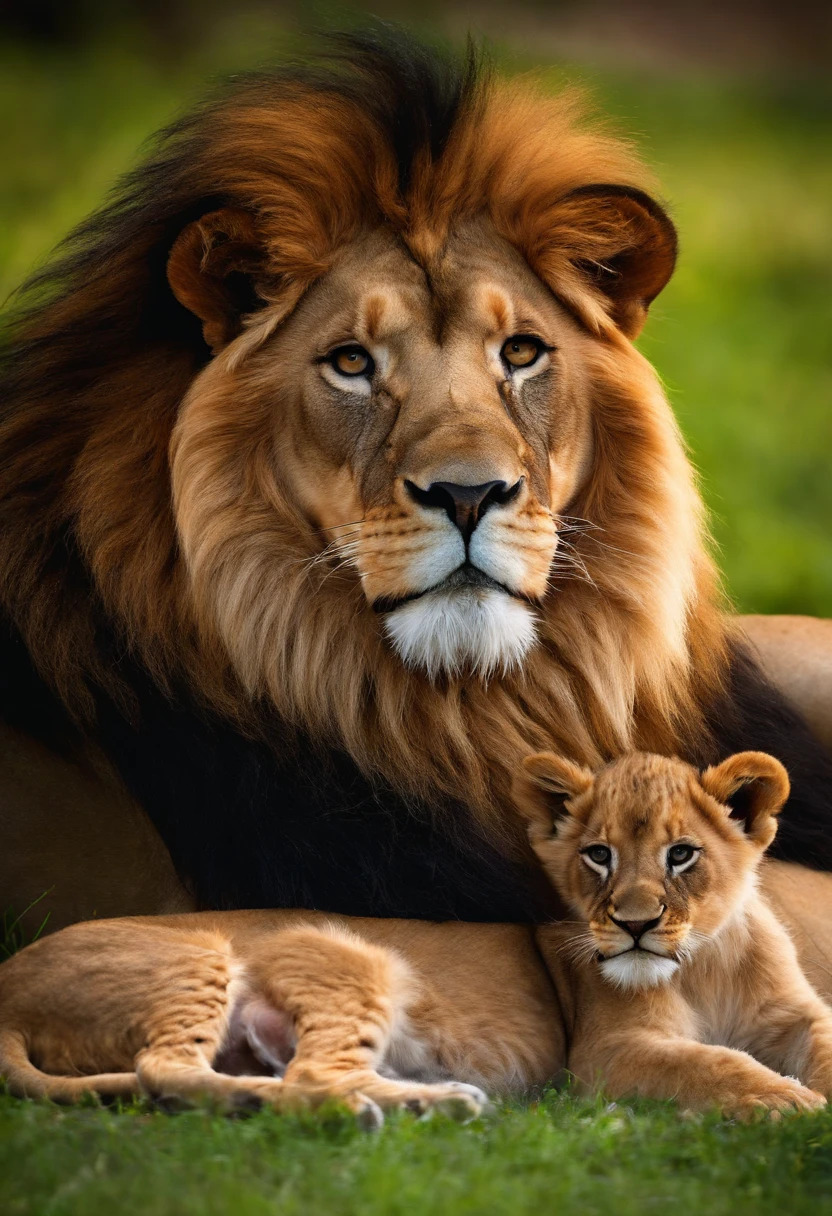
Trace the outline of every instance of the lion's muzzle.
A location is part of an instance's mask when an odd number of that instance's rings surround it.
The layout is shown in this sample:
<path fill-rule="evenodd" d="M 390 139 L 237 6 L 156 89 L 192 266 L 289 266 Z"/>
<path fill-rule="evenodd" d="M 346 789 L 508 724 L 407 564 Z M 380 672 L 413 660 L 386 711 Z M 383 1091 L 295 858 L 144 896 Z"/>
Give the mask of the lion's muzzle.
<path fill-rule="evenodd" d="M 484 675 L 521 663 L 536 637 L 535 605 L 545 592 L 557 538 L 552 514 L 539 506 L 529 493 L 525 476 L 511 482 L 498 478 L 470 483 L 432 480 L 424 487 L 404 478 L 400 493 L 401 511 L 378 513 L 364 532 L 360 552 L 364 589 L 376 612 L 386 614 L 385 632 L 404 661 L 433 675 L 467 670 Z"/>
<path fill-rule="evenodd" d="M 524 478 L 520 477 L 512 486 L 501 480 L 493 480 L 474 485 L 434 480 L 425 490 L 410 480 L 404 482 L 405 488 L 415 502 L 427 507 L 438 507 L 446 512 L 450 520 L 460 531 L 467 547 L 474 531 L 489 508 L 495 505 L 504 505 L 516 497 L 523 484 Z"/>

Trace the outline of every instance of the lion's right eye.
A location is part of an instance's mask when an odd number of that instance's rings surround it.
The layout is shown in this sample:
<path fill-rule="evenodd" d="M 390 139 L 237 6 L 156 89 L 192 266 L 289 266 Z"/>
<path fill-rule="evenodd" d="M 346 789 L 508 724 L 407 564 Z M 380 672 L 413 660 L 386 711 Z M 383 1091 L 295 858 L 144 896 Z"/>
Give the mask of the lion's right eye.
<path fill-rule="evenodd" d="M 609 847 L 601 845 L 594 845 L 582 850 L 582 854 L 585 859 L 595 867 L 609 868 L 612 858 L 612 853 Z"/>
<path fill-rule="evenodd" d="M 365 349 L 358 345 L 348 345 L 336 349 L 327 356 L 327 361 L 334 370 L 340 374 L 349 377 L 356 377 L 360 376 L 371 377 L 376 369 L 373 359 Z"/>

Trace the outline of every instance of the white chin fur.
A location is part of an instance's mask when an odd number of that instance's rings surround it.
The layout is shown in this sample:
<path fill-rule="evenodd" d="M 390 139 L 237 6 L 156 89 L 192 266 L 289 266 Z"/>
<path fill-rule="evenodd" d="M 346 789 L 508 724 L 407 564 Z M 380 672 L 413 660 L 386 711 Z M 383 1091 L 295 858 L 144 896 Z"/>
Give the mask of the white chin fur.
<path fill-rule="evenodd" d="M 678 968 L 678 963 L 670 958 L 649 954 L 639 951 L 632 950 L 606 960 L 600 964 L 602 974 L 605 980 L 622 989 L 638 989 L 654 987 L 670 980 Z"/>
<path fill-rule="evenodd" d="M 431 592 L 398 608 L 387 616 L 385 626 L 388 636 L 399 655 L 407 665 L 424 668 L 432 678 L 440 674 L 455 675 L 467 670 L 482 676 L 508 671 L 521 663 L 536 638 L 536 624 L 533 612 L 525 605 L 499 590 L 488 588 L 461 588 L 452 590 Z"/>

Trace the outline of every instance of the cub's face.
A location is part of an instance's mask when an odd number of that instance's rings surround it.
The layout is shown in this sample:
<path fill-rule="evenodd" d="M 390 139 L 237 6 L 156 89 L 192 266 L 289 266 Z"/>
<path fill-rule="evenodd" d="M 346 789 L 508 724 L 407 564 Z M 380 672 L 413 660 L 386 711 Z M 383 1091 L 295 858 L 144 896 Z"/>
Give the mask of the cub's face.
<path fill-rule="evenodd" d="M 780 763 L 759 753 L 744 753 L 700 774 L 681 761 L 638 753 L 616 761 L 596 775 L 549 754 L 529 758 L 516 788 L 518 805 L 529 820 L 532 843 L 557 891 L 588 928 L 575 949 L 587 960 L 596 959 L 606 980 L 625 988 L 648 987 L 668 980 L 698 947 L 717 936 L 739 913 L 753 886 L 758 862 L 775 833 L 775 817 L 788 793 L 788 781 Z"/>

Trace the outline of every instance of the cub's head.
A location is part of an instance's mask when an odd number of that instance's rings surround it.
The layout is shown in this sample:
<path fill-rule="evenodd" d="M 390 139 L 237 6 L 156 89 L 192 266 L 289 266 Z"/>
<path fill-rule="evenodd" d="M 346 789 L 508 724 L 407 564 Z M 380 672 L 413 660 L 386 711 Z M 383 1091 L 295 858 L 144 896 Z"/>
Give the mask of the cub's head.
<path fill-rule="evenodd" d="M 781 763 L 764 753 L 744 752 L 700 773 L 682 761 L 643 753 L 628 754 L 595 774 L 549 752 L 527 757 L 515 785 L 515 803 L 528 821 L 531 842 L 551 881 L 574 912 L 588 923 L 587 953 L 596 955 L 605 978 L 624 988 L 648 987 L 668 980 L 696 947 L 717 934 L 740 910 L 754 882 L 758 863 L 776 834 L 776 816 L 789 796 L 789 780 Z"/>

